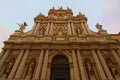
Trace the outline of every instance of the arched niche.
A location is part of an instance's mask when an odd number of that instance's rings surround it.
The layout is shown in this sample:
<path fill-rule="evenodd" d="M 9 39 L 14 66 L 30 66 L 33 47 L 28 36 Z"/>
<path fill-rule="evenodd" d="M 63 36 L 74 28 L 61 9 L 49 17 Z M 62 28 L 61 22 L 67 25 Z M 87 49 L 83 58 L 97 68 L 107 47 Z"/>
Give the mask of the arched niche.
<path fill-rule="evenodd" d="M 52 60 L 51 67 L 51 71 L 50 80 L 70 80 L 70 71 L 69 62 L 67 58 L 64 56 L 62 55 L 59 55 L 55 56 Z"/>

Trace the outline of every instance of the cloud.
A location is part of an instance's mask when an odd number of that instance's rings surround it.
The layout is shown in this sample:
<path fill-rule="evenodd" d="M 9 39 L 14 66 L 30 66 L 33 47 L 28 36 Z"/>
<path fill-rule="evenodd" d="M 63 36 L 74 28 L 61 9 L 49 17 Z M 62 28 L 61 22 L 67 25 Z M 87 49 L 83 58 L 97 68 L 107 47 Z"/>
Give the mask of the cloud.
<path fill-rule="evenodd" d="M 118 0 L 106 0 L 107 4 L 106 3 L 107 7 L 105 11 L 104 10 L 100 17 L 99 22 L 103 24 L 105 28 L 106 29 L 111 33 L 116 33 L 120 32 L 120 21 L 119 23 L 120 19 L 120 14 L 119 16 L 120 12 L 119 8 L 120 6 L 119 5 L 120 1 Z"/>

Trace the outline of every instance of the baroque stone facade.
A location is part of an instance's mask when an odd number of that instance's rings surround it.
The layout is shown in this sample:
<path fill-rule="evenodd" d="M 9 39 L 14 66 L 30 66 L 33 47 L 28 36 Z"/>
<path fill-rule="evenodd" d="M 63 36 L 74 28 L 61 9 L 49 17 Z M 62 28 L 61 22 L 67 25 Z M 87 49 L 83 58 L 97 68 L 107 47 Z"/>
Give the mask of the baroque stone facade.
<path fill-rule="evenodd" d="M 34 18 L 34 25 L 32 29 L 30 31 L 26 32 L 22 31 L 25 29 L 26 23 L 19 24 L 20 28 L 20 29 L 15 31 L 14 34 L 10 35 L 10 38 L 6 41 L 4 43 L 5 45 L 0 55 L 0 80 L 120 80 L 120 48 L 117 44 L 117 42 L 113 40 L 106 30 L 103 29 L 101 24 L 100 26 L 97 22 L 96 27 L 98 30 L 98 32 L 93 32 L 95 31 L 90 30 L 87 24 L 87 17 L 84 15 L 80 13 L 78 15 L 74 16 L 72 11 L 70 8 L 64 9 L 63 10 L 61 6 L 59 9 L 54 9 L 54 7 L 48 11 L 48 16 L 46 16 L 40 13 L 39 15 Z"/>

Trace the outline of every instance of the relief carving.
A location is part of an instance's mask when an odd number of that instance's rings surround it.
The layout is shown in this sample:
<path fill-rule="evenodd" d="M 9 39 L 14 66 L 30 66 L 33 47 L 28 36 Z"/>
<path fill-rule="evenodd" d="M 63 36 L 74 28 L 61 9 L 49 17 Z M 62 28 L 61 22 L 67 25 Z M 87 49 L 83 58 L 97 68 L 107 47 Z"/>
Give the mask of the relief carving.
<path fill-rule="evenodd" d="M 34 71 L 36 63 L 36 60 L 35 59 L 31 59 L 29 63 L 28 64 L 28 65 L 25 78 L 30 79 L 32 78 Z"/>
<path fill-rule="evenodd" d="M 114 62 L 109 58 L 107 59 L 106 59 L 108 67 L 110 71 L 114 78 L 115 79 L 119 77 L 119 70 L 117 65 L 118 64 Z"/>
<path fill-rule="evenodd" d="M 82 35 L 83 34 L 83 30 L 80 24 L 74 24 L 76 33 L 78 35 Z"/>
<path fill-rule="evenodd" d="M 67 24 L 54 24 L 54 28 L 53 29 L 54 35 L 66 35 L 67 33 Z"/>
<path fill-rule="evenodd" d="M 46 30 L 47 24 L 41 24 L 39 29 L 38 32 L 39 35 L 44 35 Z"/>
<path fill-rule="evenodd" d="M 93 68 L 93 64 L 91 63 L 90 59 L 86 59 L 85 62 L 86 69 L 89 80 L 96 80 L 95 73 Z"/>
<path fill-rule="evenodd" d="M 13 67 L 15 62 L 15 59 L 13 58 L 9 60 L 6 64 L 6 66 L 2 75 L 0 76 L 6 78 L 7 78 Z"/>

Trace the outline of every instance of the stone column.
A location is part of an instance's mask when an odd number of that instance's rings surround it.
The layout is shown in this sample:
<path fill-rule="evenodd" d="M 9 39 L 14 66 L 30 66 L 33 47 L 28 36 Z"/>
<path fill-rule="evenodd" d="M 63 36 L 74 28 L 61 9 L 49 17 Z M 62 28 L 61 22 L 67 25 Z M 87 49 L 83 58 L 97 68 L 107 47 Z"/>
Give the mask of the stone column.
<path fill-rule="evenodd" d="M 42 49 L 40 54 L 38 62 L 37 67 L 35 74 L 34 80 L 39 80 L 40 76 L 41 70 L 43 59 L 44 50 Z"/>
<path fill-rule="evenodd" d="M 98 71 L 99 77 L 100 75 L 100 80 L 107 80 L 106 76 L 105 75 L 103 68 L 102 70 L 102 65 L 101 65 L 99 60 L 97 56 L 95 51 L 93 50 L 91 50 L 95 63 Z"/>
<path fill-rule="evenodd" d="M 118 64 L 119 70 L 120 68 L 120 58 L 115 51 L 115 50 L 112 49 L 111 51 L 114 57 Z"/>
<path fill-rule="evenodd" d="M 72 32 L 73 35 L 75 35 L 75 31 L 74 27 L 73 22 L 71 22 Z"/>
<path fill-rule="evenodd" d="M 24 53 L 24 50 L 21 50 L 21 52 L 19 54 L 18 58 L 17 58 L 13 67 L 8 77 L 9 79 L 14 77 L 14 76 L 16 72 L 20 62 Z"/>
<path fill-rule="evenodd" d="M 9 49 L 7 49 L 2 57 L 0 61 L 0 72 L 6 59 L 11 50 Z"/>
<path fill-rule="evenodd" d="M 80 75 L 79 74 L 77 62 L 76 55 L 74 50 L 72 50 L 73 63 L 74 73 L 73 73 L 75 77 L 75 80 L 80 80 Z"/>
<path fill-rule="evenodd" d="M 79 67 L 81 75 L 82 80 L 87 80 L 85 73 L 85 71 L 83 65 L 82 58 L 79 50 L 77 50 L 77 56 Z"/>
<path fill-rule="evenodd" d="M 101 52 L 99 51 L 101 50 L 97 50 L 97 54 L 100 60 L 106 74 L 109 80 L 113 80 L 113 78 L 107 65 L 105 60 L 104 59 L 104 58 Z"/>
<path fill-rule="evenodd" d="M 3 54 L 5 53 L 5 49 L 4 48 L 0 54 L 0 59 L 1 59 Z"/>
<path fill-rule="evenodd" d="M 53 29 L 54 25 L 53 27 L 53 22 L 51 22 L 50 28 L 49 35 L 53 35 Z"/>
<path fill-rule="evenodd" d="M 40 23 L 39 21 L 36 25 L 36 27 L 34 33 L 35 34 L 37 34 L 38 28 L 40 27 Z"/>
<path fill-rule="evenodd" d="M 48 35 L 49 31 L 50 23 L 48 22 L 46 30 L 45 35 Z"/>
<path fill-rule="evenodd" d="M 84 26 L 83 22 L 81 22 L 81 25 L 83 29 L 84 34 L 88 34 L 85 27 Z"/>
<path fill-rule="evenodd" d="M 74 73 L 73 64 L 71 62 L 70 67 L 70 74 L 71 80 L 75 80 L 74 77 Z"/>
<path fill-rule="evenodd" d="M 40 80 L 46 80 L 47 69 L 48 65 L 47 67 L 48 63 L 48 50 L 46 50 L 44 61 L 43 63 L 41 76 Z"/>
<path fill-rule="evenodd" d="M 26 50 L 23 57 L 21 62 L 16 73 L 15 78 L 21 78 L 24 71 L 25 66 L 27 58 L 29 54 L 30 50 Z"/>
<path fill-rule="evenodd" d="M 118 48 L 117 53 L 119 56 L 120 58 L 120 48 L 119 50 Z"/>
<path fill-rule="evenodd" d="M 68 25 L 68 35 L 71 35 L 71 28 L 70 23 L 69 21 L 67 27 Z"/>

